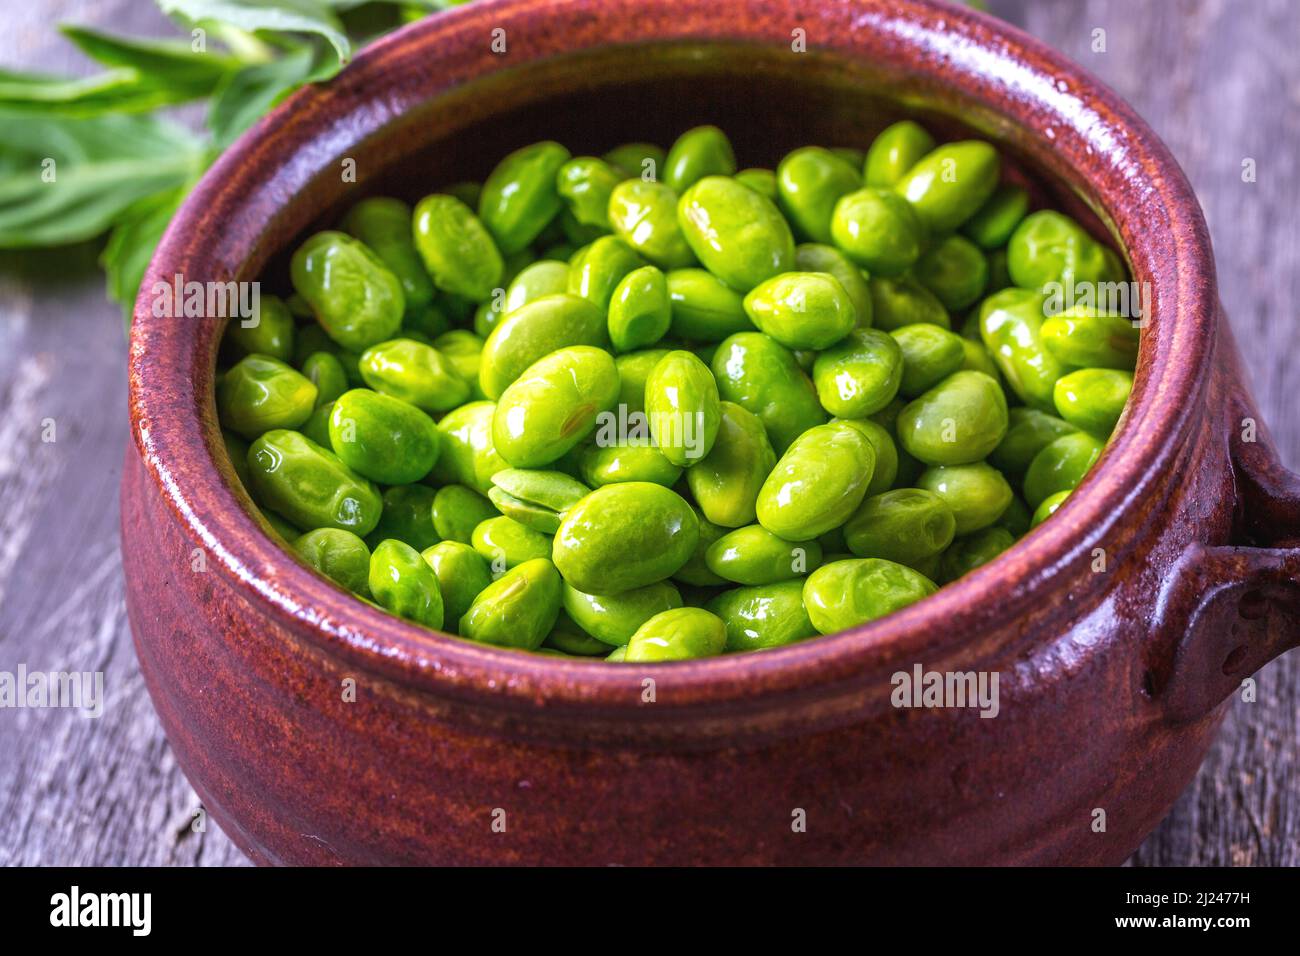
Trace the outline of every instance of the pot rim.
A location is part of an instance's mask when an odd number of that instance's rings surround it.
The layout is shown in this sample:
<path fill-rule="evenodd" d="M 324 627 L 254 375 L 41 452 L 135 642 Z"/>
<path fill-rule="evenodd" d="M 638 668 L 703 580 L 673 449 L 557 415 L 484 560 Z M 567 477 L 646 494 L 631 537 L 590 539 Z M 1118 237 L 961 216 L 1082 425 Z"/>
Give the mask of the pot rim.
<path fill-rule="evenodd" d="M 981 13 L 922 0 L 808 6 L 796 0 L 488 0 L 424 19 L 370 46 L 329 85 L 300 90 L 229 148 L 205 175 L 171 222 L 146 273 L 135 308 L 130 353 L 130 409 L 135 443 L 149 475 L 196 545 L 207 549 L 212 567 L 255 593 L 279 622 L 305 641 L 415 690 L 515 707 L 575 708 L 648 713 L 640 702 L 645 674 L 671 683 L 672 691 L 653 711 L 670 712 L 701 705 L 770 703 L 779 696 L 893 671 L 903 662 L 934 661 L 960 643 L 1052 602 L 1053 575 L 1108 536 L 1111 543 L 1173 455 L 1203 388 L 1213 348 L 1216 284 L 1208 234 L 1194 193 L 1176 162 L 1148 126 L 1115 93 L 1061 55 L 1016 28 Z M 789 44 L 791 22 L 828 39 L 823 51 L 853 58 L 872 57 L 887 67 L 939 82 L 1013 123 L 1092 189 L 1113 222 L 1139 281 L 1150 282 L 1151 294 L 1132 396 L 1124 419 L 1101 459 L 1054 517 L 992 561 L 916 605 L 859 628 L 767 651 L 633 668 L 509 651 L 435 633 L 371 607 L 290 558 L 245 510 L 247 498 L 228 484 L 213 450 L 222 444 L 212 420 L 211 365 L 221 320 L 178 321 L 151 316 L 151 288 L 175 275 L 230 280 L 258 249 L 266 219 L 257 203 L 291 198 L 322 169 L 425 97 L 395 86 L 388 75 L 406 66 L 418 74 L 412 86 L 437 95 L 497 70 L 483 40 L 496 25 L 511 28 L 511 66 L 556 55 L 556 35 L 568 54 L 629 41 Z M 428 53 L 437 50 L 441 77 L 427 76 Z"/>

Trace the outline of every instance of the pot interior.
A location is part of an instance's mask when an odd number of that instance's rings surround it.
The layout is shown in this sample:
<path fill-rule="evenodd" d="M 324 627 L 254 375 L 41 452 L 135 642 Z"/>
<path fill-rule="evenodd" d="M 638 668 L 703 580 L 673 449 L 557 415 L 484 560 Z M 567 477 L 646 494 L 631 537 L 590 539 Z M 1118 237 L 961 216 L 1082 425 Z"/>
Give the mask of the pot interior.
<path fill-rule="evenodd" d="M 733 141 L 739 166 L 775 166 L 786 153 L 805 144 L 867 148 L 880 129 L 901 118 L 915 118 L 941 141 L 975 136 L 995 142 L 1002 152 L 1005 176 L 1028 187 L 1036 204 L 1062 208 L 1119 251 L 1123 249 L 1096 193 L 1075 168 L 1059 161 L 1032 133 L 927 74 L 893 72 L 841 56 L 751 44 L 716 42 L 616 46 L 552 57 L 492 73 L 407 110 L 366 141 L 325 161 L 309 187 L 292 198 L 256 259 L 267 258 L 277 288 L 287 289 L 287 260 L 297 244 L 314 230 L 331 226 L 352 203 L 370 194 L 394 195 L 412 202 L 460 179 L 482 181 L 500 158 L 513 149 L 543 139 L 556 139 L 577 155 L 599 155 L 622 142 L 649 141 L 667 148 L 684 129 L 707 123 L 721 127 Z M 343 158 L 356 159 L 356 182 L 344 182 L 338 172 Z"/>
<path fill-rule="evenodd" d="M 230 547 L 230 571 L 255 578 L 286 618 L 348 654 L 431 687 L 439 685 L 438 660 L 469 681 L 493 682 L 506 672 L 521 701 L 539 687 L 587 705 L 594 693 L 620 708 L 633 677 L 622 670 L 516 654 L 440 637 L 351 599 L 283 554 L 245 513 L 251 504 L 230 469 L 213 406 L 213 379 L 224 318 L 206 317 L 191 325 L 159 321 L 146 313 L 150 281 L 180 271 L 197 280 L 263 279 L 273 291 L 288 292 L 287 261 L 299 242 L 369 194 L 393 195 L 412 201 L 461 179 L 481 180 L 507 151 L 547 137 L 563 142 L 574 154 L 599 154 L 624 141 L 647 140 L 665 146 L 693 124 L 716 123 L 733 139 L 739 166 L 773 166 L 789 150 L 807 144 L 866 148 L 879 129 L 902 117 L 916 118 L 940 140 L 976 136 L 999 145 L 1008 175 L 1028 185 L 1036 202 L 1073 215 L 1128 258 L 1135 278 L 1153 289 L 1130 406 L 1107 451 L 1059 514 L 1002 556 L 912 607 L 858 629 L 763 653 L 675 664 L 674 672 L 699 700 L 749 699 L 742 676 L 764 672 L 772 689 L 797 686 L 830 663 L 873 670 L 889 663 L 880 653 L 951 642 L 989 625 L 989 615 L 1015 619 L 1042 608 L 1052 569 L 1105 534 L 1119 548 L 1131 533 L 1124 512 L 1153 483 L 1158 461 L 1187 431 L 1186 419 L 1167 410 L 1191 407 L 1204 384 L 1213 329 L 1213 261 L 1194 195 L 1167 151 L 1130 109 L 1076 67 L 1004 24 L 928 3 L 828 4 L 804 10 L 791 0 L 673 0 L 672 5 L 606 0 L 593 4 L 503 0 L 432 17 L 377 43 L 329 85 L 302 90 L 219 159 L 174 221 L 147 275 L 133 334 L 133 413 L 140 419 L 175 424 L 152 431 L 144 455 L 163 476 L 205 445 L 207 452 L 184 486 L 163 482 L 181 515 Z M 799 54 L 791 50 L 790 17 L 824 41 Z M 513 53 L 499 58 L 488 52 L 488 33 L 506 23 Z M 1089 574 L 1072 595 L 1081 604 L 1106 588 L 1103 576 Z"/>

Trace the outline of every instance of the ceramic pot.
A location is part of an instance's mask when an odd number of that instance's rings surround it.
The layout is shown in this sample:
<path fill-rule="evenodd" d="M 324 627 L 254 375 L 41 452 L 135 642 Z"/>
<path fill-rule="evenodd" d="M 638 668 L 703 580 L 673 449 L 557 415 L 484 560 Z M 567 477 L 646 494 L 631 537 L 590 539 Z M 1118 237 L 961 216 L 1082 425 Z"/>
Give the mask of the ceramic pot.
<path fill-rule="evenodd" d="M 791 0 L 501 0 L 434 16 L 372 46 L 331 83 L 296 94 L 222 156 L 180 210 L 152 262 L 137 306 L 130 353 L 132 436 L 122 484 L 122 533 L 130 618 L 145 679 L 179 761 L 213 817 L 254 860 L 266 863 L 1120 863 L 1161 819 L 1197 769 L 1237 685 L 1300 637 L 1300 482 L 1279 468 L 1246 389 L 1217 296 L 1209 236 L 1191 188 L 1165 148 L 1127 105 L 1077 66 L 1008 25 L 979 14 L 921 2 L 844 3 Z M 1002 556 L 921 603 L 855 631 L 762 653 L 659 666 L 614 666 L 503 651 L 428 632 L 362 604 L 289 558 L 254 517 L 224 454 L 211 395 L 222 318 L 155 318 L 153 283 L 281 277 L 293 243 L 368 192 L 416 197 L 454 179 L 482 175 L 505 150 L 544 137 L 593 153 L 628 139 L 663 141 L 701 121 L 727 128 L 746 164 L 770 164 L 796 144 L 862 145 L 898 115 L 917 115 L 939 134 L 991 137 L 1038 191 L 1109 233 L 1151 295 L 1131 406 L 1099 464 L 1055 516 Z M 893 706 L 894 674 L 922 670 L 999 675 L 998 713 Z"/>

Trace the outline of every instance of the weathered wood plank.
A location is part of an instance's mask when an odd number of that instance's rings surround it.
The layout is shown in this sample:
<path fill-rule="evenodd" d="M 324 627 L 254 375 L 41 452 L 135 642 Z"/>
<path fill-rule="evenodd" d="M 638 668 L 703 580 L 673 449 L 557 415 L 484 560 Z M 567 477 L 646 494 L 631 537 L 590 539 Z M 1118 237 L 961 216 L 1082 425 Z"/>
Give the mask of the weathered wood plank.
<path fill-rule="evenodd" d="M 105 670 L 107 705 L 99 721 L 56 710 L 0 712 L 0 864 L 233 864 L 247 861 L 214 825 L 200 835 L 188 826 L 199 802 L 175 765 L 141 681 L 125 620 L 117 545 L 117 482 L 126 441 L 124 343 L 115 306 L 105 303 L 91 248 L 50 256 L 0 256 L 0 464 L 0 668 Z M 1238 335 L 1253 388 L 1288 464 L 1300 467 L 1300 421 L 1293 396 L 1300 385 L 1292 358 L 1300 344 L 1300 240 L 1294 184 L 1300 181 L 1300 67 L 1292 48 L 1300 24 L 1300 8 L 1283 0 L 1237 5 L 1200 0 L 993 1 L 993 11 L 1059 47 L 1116 89 L 1145 116 L 1178 156 L 1203 202 L 1216 242 L 1220 287 Z M 1300 656 L 1293 654 L 1259 673 L 1260 702 L 1237 705 L 1195 782 L 1133 860 L 1137 864 L 1299 864 L 1300 848 Z M 122 32 L 159 31 L 164 23 L 151 4 L 137 0 L 33 0 L 6 8 L 0 64 L 75 70 L 80 59 L 51 29 L 59 21 L 94 23 Z M 1242 183 L 1241 161 L 1256 159 L 1258 182 Z M 1093 30 L 1106 30 L 1106 52 L 1092 52 Z M 46 419 L 53 419 L 56 441 L 41 442 Z"/>
<path fill-rule="evenodd" d="M 247 861 L 215 824 L 196 834 L 189 825 L 199 801 L 174 762 L 144 687 L 126 623 L 118 546 L 117 488 L 127 437 L 124 335 L 117 307 L 106 300 L 93 249 L 84 247 L 52 255 L 6 255 L 0 264 L 0 452 L 0 669 L 103 670 L 106 701 L 102 718 L 90 720 L 66 710 L 0 710 L 0 864 L 233 864 Z M 53 31 L 57 22 L 93 23 L 121 33 L 161 32 L 165 24 L 153 3 L 138 0 L 77 0 L 6 5 L 0 40 L 0 63 L 52 71 L 85 69 L 84 60 Z M 53 443 L 42 442 L 46 420 L 54 423 Z"/>

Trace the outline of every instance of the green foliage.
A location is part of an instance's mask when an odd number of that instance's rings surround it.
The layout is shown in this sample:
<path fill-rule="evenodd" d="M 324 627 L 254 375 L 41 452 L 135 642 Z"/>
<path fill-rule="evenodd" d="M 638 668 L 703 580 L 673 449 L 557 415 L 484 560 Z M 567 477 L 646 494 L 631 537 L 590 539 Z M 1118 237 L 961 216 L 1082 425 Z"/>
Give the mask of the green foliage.
<path fill-rule="evenodd" d="M 350 61 L 357 43 L 462 0 L 155 0 L 188 36 L 168 39 L 121 37 L 80 26 L 61 25 L 63 35 L 105 70 L 84 78 L 0 69 L 0 248 L 55 248 L 108 235 L 101 258 L 109 297 L 122 305 L 127 321 L 145 268 L 170 219 L 212 158 L 300 85 L 327 80 Z M 207 133 L 194 132 L 167 119 L 157 111 L 195 101 L 207 101 Z"/>

